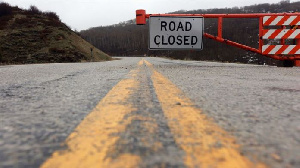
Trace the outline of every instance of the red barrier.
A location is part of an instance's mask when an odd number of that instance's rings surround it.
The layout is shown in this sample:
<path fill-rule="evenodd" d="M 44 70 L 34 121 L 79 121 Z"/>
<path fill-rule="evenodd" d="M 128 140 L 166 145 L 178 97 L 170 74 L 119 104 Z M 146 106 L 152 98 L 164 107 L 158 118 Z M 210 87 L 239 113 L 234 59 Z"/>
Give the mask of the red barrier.
<path fill-rule="evenodd" d="M 170 16 L 174 17 L 189 16 L 201 16 L 205 18 L 218 18 L 218 34 L 219 35 L 215 36 L 204 32 L 204 37 L 215 40 L 219 42 L 257 53 L 262 55 L 268 57 L 278 60 L 289 60 L 294 62 L 294 66 L 300 66 L 300 13 L 265 13 L 243 14 L 146 14 L 146 10 L 136 10 L 136 24 L 141 25 L 146 25 L 146 19 L 148 19 L 152 16 L 161 16 L 166 17 Z M 229 39 L 224 39 L 222 35 L 223 29 L 222 27 L 224 18 L 259 18 L 259 49 L 254 48 L 228 40 Z M 281 41 L 281 45 L 264 45 L 264 41 L 269 39 L 275 39 Z M 296 41 L 296 44 L 292 45 L 285 45 L 285 39 L 292 39 Z M 270 26 L 281 26 L 277 29 L 263 29 Z M 289 25 L 289 29 L 285 28 Z"/>

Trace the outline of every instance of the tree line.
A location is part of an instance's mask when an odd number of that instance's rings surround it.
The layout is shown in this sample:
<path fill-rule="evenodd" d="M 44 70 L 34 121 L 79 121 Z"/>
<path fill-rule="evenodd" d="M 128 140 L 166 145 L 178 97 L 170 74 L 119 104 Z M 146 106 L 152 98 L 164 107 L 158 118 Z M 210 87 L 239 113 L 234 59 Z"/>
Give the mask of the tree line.
<path fill-rule="evenodd" d="M 117 56 L 146 55 L 151 56 L 164 56 L 178 59 L 209 60 L 225 62 L 235 62 L 261 64 L 276 64 L 276 61 L 260 55 L 230 46 L 216 42 L 216 41 L 204 38 L 203 40 L 204 48 L 202 51 L 174 51 L 174 50 L 158 51 L 148 50 L 148 39 L 149 31 L 148 26 L 144 25 L 145 26 L 135 25 L 135 19 L 123 22 L 118 24 L 107 26 L 96 27 L 80 32 L 81 36 L 86 40 L 98 48 L 110 55 Z M 259 31 L 258 26 L 258 19 L 254 18 L 225 18 L 223 21 L 223 38 L 256 48 L 258 48 Z M 272 13 L 295 12 L 299 12 L 300 8 L 300 2 L 296 2 L 292 3 L 288 0 L 284 0 L 278 3 L 272 4 L 265 3 L 248 6 L 218 9 L 203 9 L 188 11 L 181 10 L 172 13 L 176 14 L 178 13 L 185 14 L 223 14 L 238 13 L 236 14 L 245 13 Z M 217 35 L 218 19 L 213 19 L 209 18 L 204 20 L 204 32 L 215 35 Z"/>

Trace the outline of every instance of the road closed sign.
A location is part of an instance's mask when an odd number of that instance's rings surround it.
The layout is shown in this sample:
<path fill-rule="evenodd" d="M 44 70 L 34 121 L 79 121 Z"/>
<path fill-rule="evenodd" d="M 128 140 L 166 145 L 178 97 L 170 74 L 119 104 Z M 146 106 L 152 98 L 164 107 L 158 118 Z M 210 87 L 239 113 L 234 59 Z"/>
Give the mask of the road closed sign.
<path fill-rule="evenodd" d="M 177 49 L 182 50 L 202 50 L 203 46 L 203 33 L 204 21 L 203 17 L 171 17 L 151 16 L 149 20 L 149 50 L 175 50 Z"/>

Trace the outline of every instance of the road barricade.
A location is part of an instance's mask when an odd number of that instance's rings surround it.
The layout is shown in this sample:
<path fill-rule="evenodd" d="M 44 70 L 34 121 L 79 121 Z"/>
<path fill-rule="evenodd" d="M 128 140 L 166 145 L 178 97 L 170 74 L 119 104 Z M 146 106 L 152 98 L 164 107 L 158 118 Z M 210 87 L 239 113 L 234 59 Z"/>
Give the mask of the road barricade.
<path fill-rule="evenodd" d="M 145 21 L 151 17 L 193 17 L 214 18 L 218 18 L 218 35 L 214 35 L 203 32 L 203 36 L 210 39 L 246 50 L 254 52 L 262 55 L 268 57 L 279 60 L 283 63 L 283 66 L 300 66 L 300 13 L 264 13 L 242 14 L 146 14 L 146 10 L 136 10 L 136 25 L 144 25 L 148 22 Z M 255 48 L 232 41 L 228 39 L 224 39 L 222 35 L 223 29 L 223 18 L 259 18 L 259 47 Z M 285 44 L 288 42 L 294 44 Z"/>

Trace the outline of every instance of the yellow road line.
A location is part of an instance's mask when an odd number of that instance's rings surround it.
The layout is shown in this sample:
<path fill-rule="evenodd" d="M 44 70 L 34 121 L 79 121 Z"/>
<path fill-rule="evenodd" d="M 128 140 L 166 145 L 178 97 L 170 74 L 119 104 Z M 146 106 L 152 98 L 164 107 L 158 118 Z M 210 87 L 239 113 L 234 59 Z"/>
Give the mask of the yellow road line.
<path fill-rule="evenodd" d="M 107 153 L 114 150 L 114 145 L 120 137 L 118 137 L 118 133 L 125 131 L 126 126 L 131 123 L 131 119 L 130 119 L 124 121 L 124 116 L 136 110 L 131 103 L 129 105 L 128 98 L 133 95 L 132 88 L 136 88 L 138 86 L 138 82 L 135 78 L 137 74 L 137 69 L 130 72 L 130 77 L 119 82 L 100 102 L 95 108 L 78 126 L 73 133 L 70 134 L 65 143 L 68 149 L 60 151 L 57 151 L 40 167 L 45 168 L 74 168 L 113 167 L 124 167 L 125 164 L 128 167 L 136 167 L 140 161 L 140 157 L 132 154 L 124 154 L 115 159 L 107 157 Z M 142 61 L 137 64 L 140 66 L 144 63 Z"/>
<path fill-rule="evenodd" d="M 185 164 L 189 167 L 214 168 L 214 167 L 221 168 L 241 168 L 266 167 L 262 164 L 258 163 L 254 163 L 240 154 L 239 147 L 236 143 L 235 139 L 225 131 L 214 123 L 211 119 L 202 114 L 200 109 L 196 108 L 195 106 L 189 98 L 185 97 L 181 90 L 176 87 L 172 82 L 167 79 L 161 74 L 156 71 L 149 62 L 145 61 L 145 62 L 152 70 L 152 80 L 159 101 L 160 101 L 163 112 L 168 120 L 168 124 L 177 144 L 185 151 L 186 155 L 184 159 Z"/>
<path fill-rule="evenodd" d="M 124 132 L 127 126 L 134 120 L 150 121 L 152 119 L 145 117 L 132 115 L 126 118 L 124 117 L 137 109 L 128 100 L 133 96 L 134 92 L 141 84 L 137 81 L 139 69 L 130 72 L 130 77 L 119 82 L 100 102 L 95 108 L 78 126 L 70 135 L 65 142 L 67 149 L 54 152 L 52 156 L 40 167 L 45 168 L 74 168 L 78 167 L 82 168 L 103 167 L 138 167 L 142 161 L 140 156 L 128 153 L 122 154 L 116 158 L 112 158 L 107 155 L 116 151 L 116 144 L 120 138 L 120 133 Z M 151 76 L 157 97 L 160 102 L 163 112 L 168 120 L 168 124 L 178 146 L 184 150 L 186 154 L 184 160 L 187 167 L 228 167 L 232 168 L 265 167 L 263 164 L 253 163 L 239 153 L 239 146 L 235 143 L 235 139 L 205 116 L 175 85 L 155 70 L 149 62 L 145 61 L 141 61 L 137 64 L 140 67 L 145 64 L 151 67 L 152 71 L 152 76 Z M 154 133 L 158 126 L 157 124 L 145 122 L 145 128 L 150 133 Z M 161 144 L 157 143 L 155 144 L 148 144 L 148 146 L 154 148 L 156 152 L 162 148 Z M 148 140 L 144 140 L 144 145 L 147 145 Z"/>

